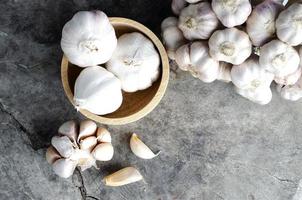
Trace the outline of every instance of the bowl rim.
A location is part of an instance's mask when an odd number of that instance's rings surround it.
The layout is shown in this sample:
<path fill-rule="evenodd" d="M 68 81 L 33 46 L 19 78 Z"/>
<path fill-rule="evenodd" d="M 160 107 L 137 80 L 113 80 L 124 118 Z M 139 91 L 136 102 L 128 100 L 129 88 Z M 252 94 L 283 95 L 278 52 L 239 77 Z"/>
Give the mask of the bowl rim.
<path fill-rule="evenodd" d="M 160 40 L 152 31 L 142 24 L 133 20 L 127 18 L 117 17 L 109 17 L 110 23 L 113 24 L 124 24 L 129 25 L 133 27 L 147 36 L 152 42 L 158 51 L 160 56 L 161 62 L 161 78 L 159 86 L 154 96 L 149 103 L 140 110 L 130 115 L 122 117 L 114 118 L 109 118 L 99 115 L 94 114 L 84 109 L 80 109 L 79 112 L 86 117 L 95 121 L 103 124 L 114 125 L 121 125 L 131 123 L 136 121 L 142 118 L 151 112 L 159 103 L 163 97 L 167 88 L 169 79 L 169 62 L 167 54 L 163 45 Z M 64 91 L 69 100 L 72 104 L 74 106 L 73 98 L 73 94 L 69 86 L 68 73 L 68 60 L 64 54 L 61 63 L 61 78 Z"/>

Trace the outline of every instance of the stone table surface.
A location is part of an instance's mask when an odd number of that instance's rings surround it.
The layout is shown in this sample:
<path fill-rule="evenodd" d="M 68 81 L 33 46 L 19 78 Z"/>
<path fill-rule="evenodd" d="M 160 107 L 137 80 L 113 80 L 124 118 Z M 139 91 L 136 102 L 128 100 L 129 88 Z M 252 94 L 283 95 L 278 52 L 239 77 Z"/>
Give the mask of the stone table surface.
<path fill-rule="evenodd" d="M 70 179 L 63 179 L 56 176 L 45 160 L 45 150 L 60 124 L 69 119 L 84 119 L 70 104 L 64 94 L 60 80 L 60 60 L 63 55 L 59 45 L 62 26 L 76 11 L 96 9 L 104 10 L 109 16 L 122 16 L 136 20 L 144 24 L 159 35 L 160 22 L 170 14 L 170 1 L 158 0 L 25 0 L 0 0 L 0 153 L 0 200 L 50 199 L 75 200 L 79 199 L 126 200 L 144 199 L 149 200 L 182 200 L 186 199 L 213 200 L 302 200 L 302 102 L 289 102 L 280 98 L 273 88 L 273 101 L 265 106 L 259 106 L 242 98 L 235 93 L 231 84 L 217 82 L 206 84 L 183 72 L 171 73 L 170 81 L 166 94 L 157 108 L 142 120 L 126 125 L 108 127 L 112 134 L 115 151 L 114 158 L 110 162 L 99 163 L 101 170 L 91 168 L 83 172 L 76 171 Z M 117 188 L 105 187 L 101 180 L 104 176 L 116 170 L 129 165 L 137 167 L 145 178 L 145 182 L 140 182 Z M 136 157 L 131 153 L 128 143 L 132 131 L 136 131 L 153 150 L 161 150 L 161 155 L 151 160 L 143 160 Z"/>

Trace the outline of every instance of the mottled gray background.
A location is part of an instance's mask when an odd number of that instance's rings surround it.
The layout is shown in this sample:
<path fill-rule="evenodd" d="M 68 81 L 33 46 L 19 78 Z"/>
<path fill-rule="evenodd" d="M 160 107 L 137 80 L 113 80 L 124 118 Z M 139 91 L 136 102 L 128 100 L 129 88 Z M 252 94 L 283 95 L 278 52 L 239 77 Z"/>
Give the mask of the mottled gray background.
<path fill-rule="evenodd" d="M 46 162 L 44 156 L 46 148 L 59 125 L 68 119 L 82 119 L 81 115 L 75 111 L 65 96 L 60 81 L 60 61 L 62 54 L 59 44 L 62 26 L 78 10 L 102 9 L 110 16 L 122 16 L 136 20 L 144 24 L 159 35 L 160 22 L 170 14 L 170 1 L 158 0 L 34 0 L 0 0 L 0 153 L 0 200 L 54 199 L 71 200 L 77 199 L 128 200 L 144 199 L 149 200 L 199 199 L 204 200 L 302 200 L 302 193 L 302 166 L 302 135 L 301 131 L 302 109 L 302 101 L 293 103 L 283 100 L 274 92 L 272 102 L 265 106 L 260 106 L 246 100 L 235 94 L 231 85 L 219 82 L 206 84 L 182 72 L 172 73 L 167 92 L 159 106 L 145 118 L 129 125 L 108 127 L 112 133 L 115 150 L 114 158 L 109 162 L 99 163 L 102 170 L 90 169 L 81 173 L 77 170 L 72 178 L 64 179 L 57 177 Z M 145 177 L 145 181 L 117 188 L 106 187 L 101 181 L 102 177 L 118 169 L 130 165 L 136 166 Z M 161 150 L 161 155 L 152 160 L 142 160 L 132 154 L 128 145 L 130 133 L 136 131 L 154 151 Z"/>

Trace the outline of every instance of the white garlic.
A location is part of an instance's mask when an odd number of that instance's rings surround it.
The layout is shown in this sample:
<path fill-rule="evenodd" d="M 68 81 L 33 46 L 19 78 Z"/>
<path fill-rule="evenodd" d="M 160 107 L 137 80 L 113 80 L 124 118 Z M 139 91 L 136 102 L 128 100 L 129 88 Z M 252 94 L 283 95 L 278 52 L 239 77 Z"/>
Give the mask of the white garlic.
<path fill-rule="evenodd" d="M 81 149 L 84 150 L 91 150 L 96 146 L 97 142 L 97 138 L 94 136 L 91 136 L 87 137 L 79 142 L 81 143 L 79 144 Z"/>
<path fill-rule="evenodd" d="M 292 46 L 296 46 L 302 43 L 302 2 L 296 1 L 298 2 L 294 3 L 280 13 L 276 21 L 276 23 L 277 35 L 280 40 L 287 43 Z"/>
<path fill-rule="evenodd" d="M 217 78 L 219 71 L 219 62 L 211 58 L 208 53 L 208 48 L 206 44 L 202 42 L 194 42 L 181 46 L 176 52 L 175 58 L 177 65 L 178 63 L 179 68 L 185 71 L 189 71 L 193 76 L 205 82 L 211 82 L 217 79 Z"/>
<path fill-rule="evenodd" d="M 172 0 L 171 7 L 172 10 L 175 15 L 179 15 L 181 11 L 184 7 L 186 7 L 187 2 L 185 1 L 187 0 Z"/>
<path fill-rule="evenodd" d="M 130 147 L 133 153 L 137 156 L 144 159 L 151 159 L 157 156 L 161 152 L 159 152 L 156 154 L 153 153 L 148 146 L 143 143 L 138 137 L 137 134 L 133 133 L 130 140 Z"/>
<path fill-rule="evenodd" d="M 247 89 L 243 89 L 236 87 L 236 92 L 242 96 L 248 99 L 253 102 L 263 105 L 267 104 L 271 101 L 272 97 L 272 93 L 270 87 L 260 87 L 255 90 Z"/>
<path fill-rule="evenodd" d="M 57 150 L 60 155 L 66 158 L 70 157 L 74 152 L 74 148 L 73 144 L 67 136 L 61 136 L 63 137 L 58 136 L 54 136 L 51 140 L 51 143 L 53 147 Z"/>
<path fill-rule="evenodd" d="M 121 81 L 122 89 L 127 92 L 134 92 L 139 90 L 143 90 L 151 86 L 153 82 L 155 82 L 159 76 L 159 72 L 160 58 L 158 53 L 150 39 L 146 38 L 143 34 L 136 32 L 125 34 L 119 37 L 117 47 L 112 56 L 110 60 L 106 63 L 107 69 L 117 76 Z"/>
<path fill-rule="evenodd" d="M 99 127 L 96 134 L 97 138 L 98 141 L 100 142 L 104 142 L 111 143 L 111 139 L 112 141 L 111 137 L 110 132 L 106 129 L 102 127 Z"/>
<path fill-rule="evenodd" d="M 51 147 L 47 148 L 46 155 L 46 159 L 49 164 L 52 164 L 57 160 L 61 158 L 61 156 L 56 150 L 53 146 L 49 146 Z"/>
<path fill-rule="evenodd" d="M 282 98 L 293 101 L 296 101 L 302 98 L 302 80 L 300 76 L 300 79 L 293 85 L 277 85 L 277 90 L 280 94 Z"/>
<path fill-rule="evenodd" d="M 210 4 L 207 2 L 203 2 L 196 4 L 192 4 L 182 10 L 179 17 L 179 21 L 178 26 L 182 31 L 185 38 L 190 40 L 199 39 L 208 39 L 215 29 L 217 29 L 219 22 L 215 14 L 212 10 Z"/>
<path fill-rule="evenodd" d="M 168 56 L 170 59 L 175 60 L 175 53 L 177 49 L 181 46 L 186 43 L 186 41 L 181 30 L 176 26 L 172 26 L 167 28 L 162 32 L 163 42 L 165 46 Z"/>
<path fill-rule="evenodd" d="M 74 102 L 77 109 L 85 109 L 95 114 L 100 115 L 111 113 L 118 109 L 122 103 L 122 97 L 121 84 L 120 80 L 111 73 L 105 69 L 99 66 L 95 66 L 93 67 L 89 67 L 82 70 L 75 83 L 74 94 Z"/>
<path fill-rule="evenodd" d="M 108 161 L 112 159 L 114 152 L 113 145 L 112 147 L 111 143 L 101 143 L 97 145 L 92 152 L 93 157 L 97 160 L 102 161 Z"/>
<path fill-rule="evenodd" d="M 284 85 L 292 85 L 296 83 L 301 76 L 302 72 L 302 68 L 300 66 L 296 71 L 288 75 L 281 77 L 279 77 L 275 76 L 274 80 L 277 84 Z M 301 61 L 300 62 L 301 64 Z"/>
<path fill-rule="evenodd" d="M 221 81 L 226 82 L 226 83 L 231 82 L 231 70 L 233 65 L 229 63 L 223 62 L 219 62 L 219 70 L 217 78 L 217 80 Z"/>
<path fill-rule="evenodd" d="M 106 186 L 120 186 L 128 184 L 142 180 L 143 178 L 139 171 L 133 167 L 127 167 L 105 177 L 103 180 Z"/>
<path fill-rule="evenodd" d="M 178 26 L 178 19 L 175 17 L 168 17 L 164 19 L 161 24 L 161 31 L 164 31 L 166 28 L 171 27 Z"/>
<path fill-rule="evenodd" d="M 96 164 L 96 160 L 92 155 L 90 150 L 88 149 L 85 150 L 81 149 L 75 149 L 75 152 L 69 159 L 74 161 L 77 162 L 77 166 L 80 167 L 81 171 L 83 171 L 93 166 L 97 169 L 98 169 L 97 165 Z"/>
<path fill-rule="evenodd" d="M 80 126 L 79 132 L 78 139 L 77 141 L 79 142 L 83 139 L 90 136 L 94 135 L 97 129 L 97 125 L 94 121 L 88 120 L 83 120 L 85 121 L 81 121 Z"/>
<path fill-rule="evenodd" d="M 242 63 L 251 55 L 252 49 L 252 45 L 247 34 L 246 33 L 235 28 L 227 28 L 223 30 L 218 30 L 213 33 L 209 40 L 209 44 L 210 54 L 212 58 L 219 61 L 223 61 L 237 65 Z"/>
<path fill-rule="evenodd" d="M 77 164 L 76 162 L 69 159 L 59 159 L 53 163 L 52 167 L 55 173 L 59 176 L 63 178 L 67 178 L 71 176 L 73 173 L 75 169 Z"/>
<path fill-rule="evenodd" d="M 262 68 L 259 64 L 258 58 L 254 57 L 247 59 L 244 63 L 243 63 L 239 65 L 234 65 L 232 68 L 231 73 L 232 83 L 239 88 L 247 90 L 256 90 L 259 88 L 265 88 L 263 87 L 269 88 L 272 81 L 274 77 L 275 76 L 271 73 Z"/>
<path fill-rule="evenodd" d="M 68 121 L 64 123 L 59 127 L 58 132 L 61 135 L 67 136 L 75 145 L 76 142 L 76 138 L 78 137 L 77 133 L 78 135 L 78 128 L 76 122 L 73 120 L 69 120 L 71 121 Z"/>
<path fill-rule="evenodd" d="M 242 24 L 246 21 L 252 10 L 252 8 L 249 0 L 212 0 L 212 8 L 216 15 L 223 25 L 227 27 L 232 27 L 237 26 Z"/>
<path fill-rule="evenodd" d="M 65 24 L 62 31 L 61 47 L 64 53 L 70 62 L 81 67 L 93 66 L 99 64 L 107 62 L 110 58 L 117 44 L 117 41 L 114 29 L 110 23 L 108 17 L 102 12 L 97 10 L 95 11 L 81 11 L 75 14 L 72 19 Z"/>
<path fill-rule="evenodd" d="M 186 0 L 188 3 L 193 4 L 201 1 L 203 0 Z"/>
<path fill-rule="evenodd" d="M 253 45 L 257 46 L 261 46 L 262 45 L 275 36 L 276 29 L 275 28 L 275 22 L 278 15 L 282 9 L 283 8 L 282 4 L 279 3 L 273 0 L 266 0 L 262 3 L 257 5 L 253 10 L 251 14 L 248 18 L 246 22 L 246 28 L 247 32 L 251 39 Z"/>
<path fill-rule="evenodd" d="M 262 67 L 266 70 L 272 73 L 276 76 L 281 77 L 283 77 L 295 72 L 298 69 L 300 60 L 299 56 L 296 50 L 292 47 L 285 43 L 278 40 L 272 40 L 271 42 L 267 43 L 260 48 L 260 53 L 259 62 Z"/>

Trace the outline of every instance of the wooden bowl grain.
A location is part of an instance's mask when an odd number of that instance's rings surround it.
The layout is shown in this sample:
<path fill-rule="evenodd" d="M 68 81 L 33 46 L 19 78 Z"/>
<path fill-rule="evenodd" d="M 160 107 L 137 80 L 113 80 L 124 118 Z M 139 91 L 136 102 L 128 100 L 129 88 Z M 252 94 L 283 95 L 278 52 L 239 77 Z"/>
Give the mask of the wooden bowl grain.
<path fill-rule="evenodd" d="M 160 56 L 161 60 L 160 70 L 161 70 L 160 76 L 156 82 L 154 82 L 152 86 L 144 90 L 139 91 L 132 93 L 123 92 L 123 101 L 121 106 L 119 109 L 112 113 L 104 115 L 97 115 L 83 109 L 80 109 L 79 112 L 88 118 L 97 122 L 104 124 L 116 125 L 120 125 L 130 123 L 136 121 L 140 119 L 149 113 L 158 105 L 164 94 L 168 84 L 169 78 L 169 63 L 167 55 L 165 50 L 161 42 L 152 31 L 151 31 L 143 25 L 135 21 L 129 19 L 113 17 L 110 21 L 114 28 L 116 33 L 117 37 L 125 33 L 135 32 L 139 32 L 143 34 L 147 37 L 152 41 Z M 84 68 L 79 67 L 70 63 L 67 58 L 63 56 L 61 64 L 61 77 L 64 90 L 70 102 L 74 105 L 73 98 L 73 93 L 75 81 L 79 74 Z"/>

